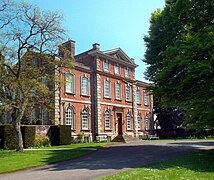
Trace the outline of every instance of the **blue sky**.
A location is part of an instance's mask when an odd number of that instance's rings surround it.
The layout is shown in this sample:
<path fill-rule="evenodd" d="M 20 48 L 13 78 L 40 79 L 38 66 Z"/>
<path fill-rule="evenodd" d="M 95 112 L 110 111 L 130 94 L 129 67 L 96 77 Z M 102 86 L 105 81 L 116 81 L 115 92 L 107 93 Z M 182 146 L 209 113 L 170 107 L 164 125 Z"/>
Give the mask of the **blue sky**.
<path fill-rule="evenodd" d="M 149 31 L 149 22 L 151 13 L 158 8 L 163 8 L 165 0 L 26 0 L 26 1 L 36 5 L 43 9 L 52 10 L 58 10 L 62 12 L 64 16 L 64 26 L 69 32 L 69 38 L 76 41 L 76 54 L 77 54 L 90 49 L 94 43 L 99 43 L 101 50 L 105 50 L 119 47 L 130 57 L 135 59 L 135 63 L 139 65 L 136 70 L 136 79 L 145 81 L 143 73 L 145 71 L 146 65 L 142 61 L 146 49 L 144 44 L 143 37 Z"/>

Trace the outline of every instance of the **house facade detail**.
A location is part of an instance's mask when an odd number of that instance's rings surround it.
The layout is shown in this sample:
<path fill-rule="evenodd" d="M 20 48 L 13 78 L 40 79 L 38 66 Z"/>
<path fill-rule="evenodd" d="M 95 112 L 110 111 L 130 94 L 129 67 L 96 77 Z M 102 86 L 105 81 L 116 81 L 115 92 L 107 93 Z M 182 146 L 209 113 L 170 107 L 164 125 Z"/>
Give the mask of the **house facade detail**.
<path fill-rule="evenodd" d="M 153 96 L 145 90 L 148 84 L 141 81 L 135 80 L 135 69 L 137 66 L 134 61 L 125 54 L 122 49 L 118 48 L 105 51 L 100 51 L 100 45 L 96 43 L 93 45 L 92 49 L 77 55 L 74 54 L 75 50 L 75 42 L 71 40 L 65 43 L 64 43 L 67 50 L 71 50 L 71 55 L 75 57 L 74 68 L 68 72 L 67 68 L 62 68 L 61 73 L 61 81 L 63 82 L 59 90 L 57 100 L 55 97 L 56 110 L 58 110 L 55 114 L 55 122 L 59 124 L 69 124 L 72 128 L 72 136 L 75 138 L 81 133 L 89 137 L 89 141 L 108 136 L 111 140 L 118 135 L 129 135 L 137 137 L 146 133 L 151 130 L 152 123 Z"/>

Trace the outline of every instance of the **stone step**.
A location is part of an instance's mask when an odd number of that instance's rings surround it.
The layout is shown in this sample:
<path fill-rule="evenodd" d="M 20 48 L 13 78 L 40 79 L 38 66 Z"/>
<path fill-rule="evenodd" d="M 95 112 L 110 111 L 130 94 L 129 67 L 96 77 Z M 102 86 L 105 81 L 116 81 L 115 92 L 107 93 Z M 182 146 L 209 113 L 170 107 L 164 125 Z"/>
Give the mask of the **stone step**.
<path fill-rule="evenodd" d="M 125 143 L 136 142 L 141 142 L 142 140 L 138 138 L 128 135 L 120 135 L 116 136 L 112 141 L 115 142 L 121 142 Z"/>

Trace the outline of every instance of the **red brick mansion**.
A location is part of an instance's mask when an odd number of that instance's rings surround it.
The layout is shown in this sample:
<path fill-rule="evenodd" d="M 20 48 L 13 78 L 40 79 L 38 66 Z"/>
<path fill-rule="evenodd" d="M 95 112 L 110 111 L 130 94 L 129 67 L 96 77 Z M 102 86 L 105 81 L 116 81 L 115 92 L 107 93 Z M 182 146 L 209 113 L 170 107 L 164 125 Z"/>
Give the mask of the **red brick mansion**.
<path fill-rule="evenodd" d="M 137 137 L 149 131 L 153 125 L 152 119 L 153 99 L 152 95 L 151 95 L 144 90 L 149 84 L 141 81 L 135 80 L 135 69 L 137 66 L 134 62 L 134 60 L 130 58 L 119 48 L 105 51 L 100 51 L 100 44 L 94 44 L 92 49 L 77 55 L 75 55 L 75 41 L 70 40 L 63 44 L 75 57 L 74 68 L 69 74 L 66 69 L 62 69 L 62 81 L 65 82 L 55 94 L 55 124 L 62 124 L 71 125 L 72 129 L 72 136 L 75 138 L 79 134 L 84 133 L 91 140 L 107 137 L 111 140 L 118 135 L 129 135 Z"/>

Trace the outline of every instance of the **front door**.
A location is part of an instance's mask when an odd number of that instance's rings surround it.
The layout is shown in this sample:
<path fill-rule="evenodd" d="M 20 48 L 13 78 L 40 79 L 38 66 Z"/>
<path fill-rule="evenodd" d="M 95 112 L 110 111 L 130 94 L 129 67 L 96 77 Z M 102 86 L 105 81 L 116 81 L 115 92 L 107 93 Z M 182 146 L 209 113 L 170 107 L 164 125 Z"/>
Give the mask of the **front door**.
<path fill-rule="evenodd" d="M 122 113 L 116 113 L 117 123 L 118 127 L 117 132 L 118 130 L 118 135 L 122 135 L 123 133 L 122 124 L 123 126 L 122 121 Z"/>

